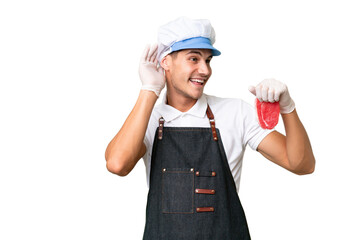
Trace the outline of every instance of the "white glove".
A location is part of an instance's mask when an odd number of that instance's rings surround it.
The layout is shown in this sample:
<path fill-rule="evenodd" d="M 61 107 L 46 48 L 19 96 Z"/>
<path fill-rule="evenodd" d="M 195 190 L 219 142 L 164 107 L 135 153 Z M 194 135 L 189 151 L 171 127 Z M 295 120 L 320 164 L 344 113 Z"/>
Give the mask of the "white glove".
<path fill-rule="evenodd" d="M 153 91 L 158 97 L 161 91 L 165 85 L 165 80 L 164 71 L 162 67 L 158 65 L 157 57 L 157 53 L 158 45 L 154 44 L 153 46 L 147 45 L 144 51 L 140 61 L 139 68 L 139 73 L 142 84 L 141 89 Z"/>
<path fill-rule="evenodd" d="M 291 113 L 295 108 L 295 104 L 293 100 L 291 99 L 287 86 L 283 83 L 274 79 L 265 79 L 256 86 L 257 87 L 251 86 L 249 87 L 249 91 L 253 94 L 262 102 L 279 102 L 280 108 L 280 113 L 286 114 L 287 113 Z"/>

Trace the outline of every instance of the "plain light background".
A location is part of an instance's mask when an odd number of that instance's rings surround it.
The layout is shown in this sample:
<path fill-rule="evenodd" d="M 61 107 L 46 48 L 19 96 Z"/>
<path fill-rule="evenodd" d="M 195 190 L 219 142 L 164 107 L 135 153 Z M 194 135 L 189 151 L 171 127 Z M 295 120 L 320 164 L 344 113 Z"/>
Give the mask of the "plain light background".
<path fill-rule="evenodd" d="M 8 240 L 17 239 L 141 239 L 144 230 L 147 189 L 144 165 L 142 159 L 128 176 L 122 178 L 106 171 L 104 153 L 107 145 L 122 125 L 136 101 L 141 85 L 138 75 L 138 62 L 145 45 L 156 42 L 158 27 L 180 16 L 210 19 L 218 37 L 215 45 L 223 54 L 212 61 L 213 74 L 205 89 L 205 93 L 225 97 L 237 97 L 253 104 L 254 98 L 247 90 L 249 85 L 256 84 L 265 78 L 273 77 L 287 84 L 299 115 L 308 132 L 317 162 L 314 175 L 297 176 L 273 164 L 249 148 L 245 154 L 239 195 L 246 213 L 253 240 L 280 240 L 359 239 L 359 173 L 358 137 L 360 61 L 359 8 L 357 1 L 286 0 L 220 1 L 203 0 L 161 1 L 82 1 L 78 0 L 48 1 L 29 1 L 5 0 L 0 3 L 0 239 Z M 281 121 L 276 129 L 284 134 Z"/>

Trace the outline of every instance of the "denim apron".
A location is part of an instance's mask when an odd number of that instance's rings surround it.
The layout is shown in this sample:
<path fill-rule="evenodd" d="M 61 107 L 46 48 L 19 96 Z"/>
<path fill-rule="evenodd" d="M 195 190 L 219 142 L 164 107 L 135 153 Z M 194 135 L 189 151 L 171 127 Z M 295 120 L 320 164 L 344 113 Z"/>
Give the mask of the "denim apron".
<path fill-rule="evenodd" d="M 244 212 L 237 193 L 235 184 L 226 156 L 221 139 L 219 130 L 215 128 L 215 121 L 209 105 L 206 112 L 210 122 L 210 128 L 164 127 L 164 118 L 160 118 L 153 145 L 151 162 L 150 181 L 146 212 L 146 221 L 143 240 L 205 240 L 209 239 L 220 240 L 249 240 L 250 236 Z"/>

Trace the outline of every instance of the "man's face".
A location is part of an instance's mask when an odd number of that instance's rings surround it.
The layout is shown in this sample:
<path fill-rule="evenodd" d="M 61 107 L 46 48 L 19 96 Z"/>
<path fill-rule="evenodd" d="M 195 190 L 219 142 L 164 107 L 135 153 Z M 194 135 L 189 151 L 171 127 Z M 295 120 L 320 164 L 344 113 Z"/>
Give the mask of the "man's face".
<path fill-rule="evenodd" d="M 191 99 L 198 99 L 202 96 L 204 87 L 211 75 L 212 71 L 210 66 L 210 62 L 212 58 L 212 51 L 209 49 L 185 49 L 187 50 L 182 50 L 170 55 L 166 56 L 166 65 L 165 69 L 167 81 L 167 91 L 174 96 Z"/>

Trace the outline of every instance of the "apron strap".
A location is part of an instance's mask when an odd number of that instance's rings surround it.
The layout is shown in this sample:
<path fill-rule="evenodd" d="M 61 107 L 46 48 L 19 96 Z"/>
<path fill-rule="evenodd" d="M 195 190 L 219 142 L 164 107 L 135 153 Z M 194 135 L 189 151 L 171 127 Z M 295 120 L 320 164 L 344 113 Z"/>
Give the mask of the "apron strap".
<path fill-rule="evenodd" d="M 209 119 L 212 131 L 212 133 L 214 141 L 217 141 L 218 139 L 216 131 L 215 124 L 214 116 L 208 104 L 207 107 L 206 113 Z"/>
<path fill-rule="evenodd" d="M 214 141 L 217 141 L 218 139 L 216 131 L 215 124 L 214 116 L 208 104 L 206 112 L 207 116 L 209 119 L 210 124 Z M 158 138 L 160 140 L 162 139 L 163 135 L 163 131 L 164 123 L 165 121 L 163 117 L 160 117 L 159 121 Z"/>
<path fill-rule="evenodd" d="M 159 122 L 158 138 L 160 140 L 161 140 L 163 136 L 163 131 L 164 123 L 165 121 L 163 117 L 160 117 Z"/>

